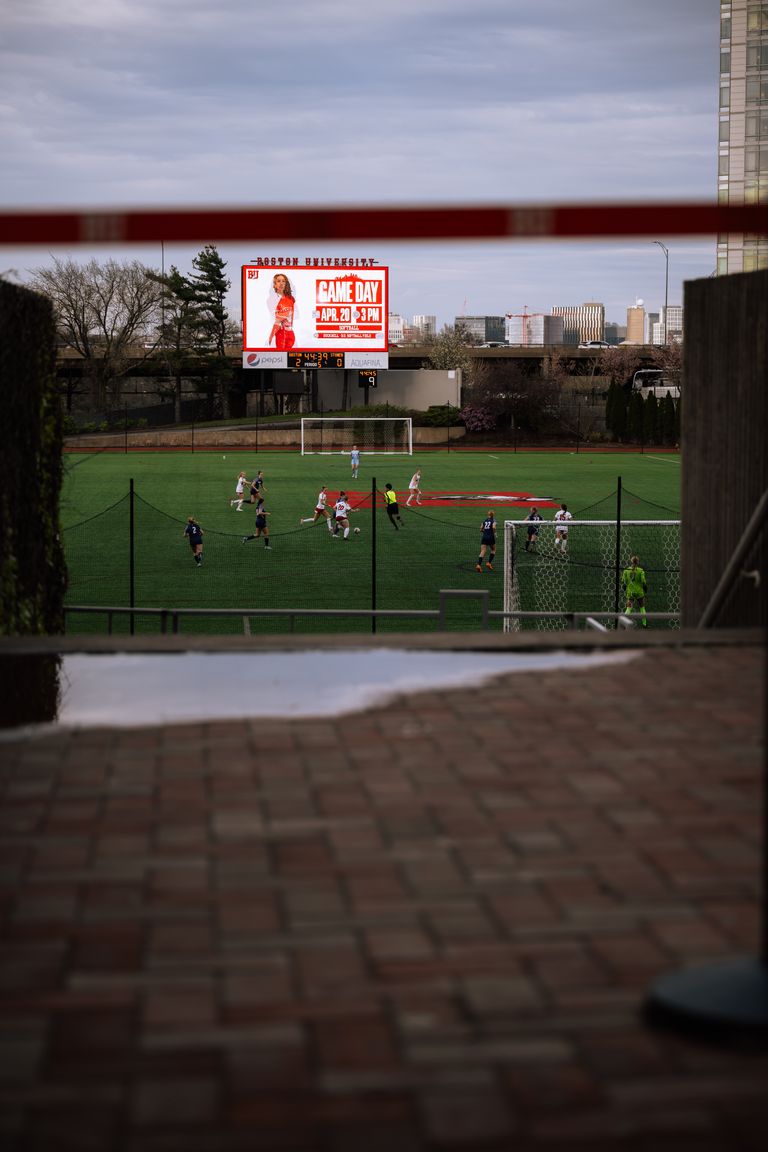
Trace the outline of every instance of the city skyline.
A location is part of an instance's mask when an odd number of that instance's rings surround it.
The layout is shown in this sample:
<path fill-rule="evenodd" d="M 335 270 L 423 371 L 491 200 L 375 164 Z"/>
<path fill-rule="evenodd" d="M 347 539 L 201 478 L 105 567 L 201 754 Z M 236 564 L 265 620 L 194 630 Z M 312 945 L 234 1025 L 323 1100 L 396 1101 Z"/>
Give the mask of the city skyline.
<path fill-rule="evenodd" d="M 341 0 L 329 6 L 295 0 L 289 30 L 278 12 L 255 13 L 246 0 L 169 0 L 157 9 L 144 0 L 74 0 L 64 11 L 50 0 L 30 0 L 6 13 L 0 72 L 0 133 L 7 167 L 0 198 L 5 208 L 228 205 L 460 204 L 715 200 L 717 187 L 719 0 L 651 0 L 643 6 L 594 0 L 541 0 L 536 7 L 511 0 L 480 0 L 470 9 L 460 0 L 372 0 L 363 8 Z M 547 312 L 558 303 L 602 300 L 607 321 L 623 323 L 627 308 L 639 297 L 655 312 L 664 303 L 664 258 L 651 241 L 344 245 L 345 250 L 312 241 L 287 255 L 366 255 L 391 268 L 390 308 L 405 315 L 434 313 L 438 330 L 461 314 Z M 137 259 L 155 268 L 174 264 L 187 273 L 200 245 L 108 248 L 4 249 L 0 271 L 22 280 L 53 257 Z M 707 276 L 715 269 L 715 237 L 699 241 L 658 236 L 669 247 L 669 300 L 682 303 L 682 281 Z M 255 237 L 250 244 L 218 244 L 233 283 L 228 307 L 239 320 L 239 268 L 264 248 Z"/>

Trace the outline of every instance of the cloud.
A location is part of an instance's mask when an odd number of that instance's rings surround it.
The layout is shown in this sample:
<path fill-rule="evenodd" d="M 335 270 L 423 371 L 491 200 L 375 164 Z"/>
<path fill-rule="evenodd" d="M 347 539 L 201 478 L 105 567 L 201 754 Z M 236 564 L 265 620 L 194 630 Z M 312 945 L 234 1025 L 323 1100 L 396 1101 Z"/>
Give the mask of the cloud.
<path fill-rule="evenodd" d="M 6 176 L 0 196 L 6 205 L 303 204 L 712 199 L 715 189 L 718 17 L 715 2 L 647 0 L 641 5 L 569 0 L 408 0 L 295 0 L 289 5 L 237 0 L 164 0 L 160 5 L 139 0 L 26 0 L 6 13 L 0 57 L 0 137 Z M 505 267 L 516 266 L 534 278 L 536 260 L 499 261 L 499 294 L 519 292 Z M 447 281 L 422 284 L 419 311 L 442 311 L 424 301 L 430 290 L 447 302 Z M 445 261 L 471 277 L 476 269 L 462 247 Z M 599 262 L 589 274 L 598 292 L 605 265 Z M 563 300 L 561 276 L 549 295 Z M 29 263 L 10 255 L 3 266 Z"/>

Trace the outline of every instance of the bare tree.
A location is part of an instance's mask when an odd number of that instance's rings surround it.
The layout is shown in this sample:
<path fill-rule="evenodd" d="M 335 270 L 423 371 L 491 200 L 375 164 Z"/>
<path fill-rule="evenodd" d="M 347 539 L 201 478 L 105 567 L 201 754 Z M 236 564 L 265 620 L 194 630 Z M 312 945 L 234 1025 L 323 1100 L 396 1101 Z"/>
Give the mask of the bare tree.
<path fill-rule="evenodd" d="M 83 265 L 74 261 L 55 259 L 52 268 L 38 270 L 32 277 L 32 286 L 51 300 L 56 318 L 59 337 L 84 358 L 91 385 L 92 402 L 97 409 L 120 401 L 120 379 L 135 360 L 136 342 L 143 344 L 147 333 L 156 320 L 160 297 L 160 285 L 147 278 L 145 267 L 137 261 L 119 263 L 111 259 L 102 265 L 95 260 Z M 134 353 L 133 359 L 129 361 L 129 351 Z"/>
<path fill-rule="evenodd" d="M 644 352 L 637 346 L 631 345 L 613 346 L 605 351 L 602 360 L 602 374 L 608 377 L 610 382 L 625 388 L 631 381 L 635 372 L 646 363 Z"/>
<path fill-rule="evenodd" d="M 479 382 L 483 372 L 483 364 L 469 354 L 472 341 L 471 334 L 461 325 L 445 325 L 439 334 L 426 341 L 429 351 L 425 366 L 430 369 L 439 370 L 459 371 L 464 388 L 471 389 L 474 384 Z"/>
<path fill-rule="evenodd" d="M 679 379 L 682 372 L 683 354 L 683 346 L 681 342 L 674 341 L 665 345 L 655 346 L 653 350 L 653 359 L 654 367 L 660 368 L 667 377 Z"/>

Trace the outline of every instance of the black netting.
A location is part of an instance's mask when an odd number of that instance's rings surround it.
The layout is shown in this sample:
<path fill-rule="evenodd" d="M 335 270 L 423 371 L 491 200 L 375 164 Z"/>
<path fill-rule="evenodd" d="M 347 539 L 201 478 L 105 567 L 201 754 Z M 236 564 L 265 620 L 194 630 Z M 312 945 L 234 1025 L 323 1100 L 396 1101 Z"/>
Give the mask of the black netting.
<path fill-rule="evenodd" d="M 396 532 L 381 504 L 376 509 L 375 538 L 369 495 L 351 512 L 349 539 L 330 536 L 325 519 L 270 532 L 268 550 L 262 538 L 242 541 L 254 531 L 255 506 L 246 503 L 228 532 L 204 528 L 203 564 L 198 567 L 184 532 L 187 520 L 171 516 L 135 494 L 133 508 L 133 554 L 131 550 L 131 500 L 127 495 L 98 515 L 75 524 L 63 533 L 70 576 L 67 605 L 129 607 L 133 572 L 133 604 L 140 609 L 197 609 L 202 615 L 180 617 L 181 632 L 233 633 L 371 631 L 371 617 L 311 616 L 312 611 L 379 610 L 437 612 L 440 590 L 487 591 L 489 611 L 504 610 L 503 517 L 498 528 L 494 570 L 477 570 L 483 509 L 459 507 L 448 509 L 400 506 L 403 525 Z M 570 531 L 567 561 L 553 555 L 551 522 L 542 523 L 538 554 L 528 555 L 519 544 L 514 576 L 519 597 L 514 607 L 529 611 L 597 612 L 615 610 L 616 526 L 605 521 L 598 526 Z M 619 565 L 627 564 L 632 553 L 641 555 L 650 583 L 649 610 L 679 611 L 679 529 L 636 528 L 623 521 Z M 482 602 L 476 597 L 449 597 L 444 624 L 432 619 L 378 618 L 378 632 L 479 628 L 482 620 Z M 105 631 L 106 617 L 69 614 L 69 631 Z M 159 619 L 137 614 L 136 631 L 159 631 Z M 258 610 L 293 610 L 298 615 L 257 615 Z M 205 616 L 203 611 L 233 609 L 232 617 Z M 113 630 L 128 631 L 128 619 L 114 617 Z"/>
<path fill-rule="evenodd" d="M 477 509 L 460 509 L 449 517 L 401 507 L 404 527 L 395 532 L 382 506 L 376 508 L 375 577 L 374 582 L 374 535 L 369 496 L 351 513 L 349 538 L 331 536 L 324 520 L 270 534 L 268 550 L 262 538 L 241 542 L 254 531 L 254 506 L 246 504 L 235 533 L 204 530 L 203 564 L 197 567 L 184 531 L 186 520 L 171 517 L 137 495 L 134 500 L 133 535 L 134 605 L 140 608 L 238 609 L 236 618 L 184 617 L 179 625 L 182 632 L 272 632 L 371 631 L 371 618 L 297 616 L 293 619 L 255 615 L 253 609 L 370 610 L 374 601 L 379 609 L 437 611 L 440 589 L 489 589 L 491 609 L 502 609 L 501 534 L 495 572 L 476 573 L 480 535 Z M 131 585 L 130 500 L 127 496 L 107 510 L 66 530 L 65 545 L 71 572 L 68 605 L 129 606 Z M 477 629 L 482 618 L 479 600 L 452 599 L 447 605 L 446 627 Z M 437 621 L 399 617 L 378 620 L 377 631 L 436 630 Z M 69 615 L 69 631 L 105 630 L 105 617 Z M 136 631 L 158 631 L 159 621 L 136 615 Z M 126 631 L 128 623 L 115 617 L 114 631 Z"/>
<path fill-rule="evenodd" d="M 508 560 L 507 609 L 529 612 L 569 612 L 592 613 L 624 611 L 626 598 L 621 587 L 621 573 L 630 565 L 631 557 L 637 555 L 646 574 L 648 585 L 646 607 L 649 612 L 680 613 L 680 522 L 617 523 L 608 521 L 586 523 L 575 518 L 569 526 L 565 552 L 559 548 L 555 535 L 556 525 L 550 522 L 541 523 L 535 545 L 526 549 L 528 538 L 525 524 L 515 524 L 511 534 Z M 522 621 L 520 628 L 559 629 L 569 626 L 563 616 L 547 619 Z M 654 627 L 677 627 L 676 621 L 656 621 Z"/>

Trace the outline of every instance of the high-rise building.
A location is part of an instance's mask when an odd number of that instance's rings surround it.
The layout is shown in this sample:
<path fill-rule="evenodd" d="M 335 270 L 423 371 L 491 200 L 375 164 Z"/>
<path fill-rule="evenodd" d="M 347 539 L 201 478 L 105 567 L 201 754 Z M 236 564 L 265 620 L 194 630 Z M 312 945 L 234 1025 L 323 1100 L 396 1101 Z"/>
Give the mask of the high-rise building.
<path fill-rule="evenodd" d="M 682 340 L 683 330 L 683 306 L 679 304 L 669 304 L 666 309 L 662 308 L 660 319 L 662 323 L 662 328 L 666 329 L 667 343 Z"/>
<path fill-rule="evenodd" d="M 667 343 L 681 343 L 683 336 L 683 306 L 678 304 L 671 304 L 666 307 L 662 306 L 660 314 L 648 313 L 648 338 L 646 342 L 655 345 L 663 345 Z"/>
<path fill-rule="evenodd" d="M 421 339 L 435 338 L 436 334 L 436 316 L 432 315 L 414 315 L 412 318 L 412 327 Z"/>
<path fill-rule="evenodd" d="M 626 326 L 619 325 L 615 322 L 606 322 L 605 327 L 605 340 L 610 344 L 617 345 L 623 341 L 626 337 Z"/>
<path fill-rule="evenodd" d="M 605 305 L 598 302 L 587 302 L 579 306 L 558 306 L 551 309 L 552 316 L 562 316 L 564 325 L 563 344 L 573 344 L 594 340 L 604 340 L 605 314 Z"/>
<path fill-rule="evenodd" d="M 720 64 L 718 162 L 718 199 L 719 203 L 768 202 L 768 4 L 756 0 L 720 0 Z M 768 237 L 731 233 L 719 235 L 717 245 L 717 274 L 724 274 L 768 267 Z"/>
<path fill-rule="evenodd" d="M 526 312 L 522 314 L 507 314 L 505 318 L 505 335 L 507 344 L 519 346 L 538 346 L 562 344 L 564 328 L 563 317 L 543 314 L 530 314 Z"/>
<path fill-rule="evenodd" d="M 641 345 L 645 343 L 646 332 L 645 331 L 645 323 L 646 313 L 642 301 L 638 300 L 635 305 L 631 306 L 627 309 L 627 320 L 626 343 Z"/>
<path fill-rule="evenodd" d="M 469 333 L 474 343 L 480 345 L 491 342 L 496 343 L 504 343 L 504 334 L 505 318 L 501 316 L 455 316 L 455 327 L 460 326 Z"/>
<path fill-rule="evenodd" d="M 403 342 L 404 338 L 405 320 L 401 315 L 389 312 L 388 315 L 388 336 L 389 342 L 397 344 Z"/>

